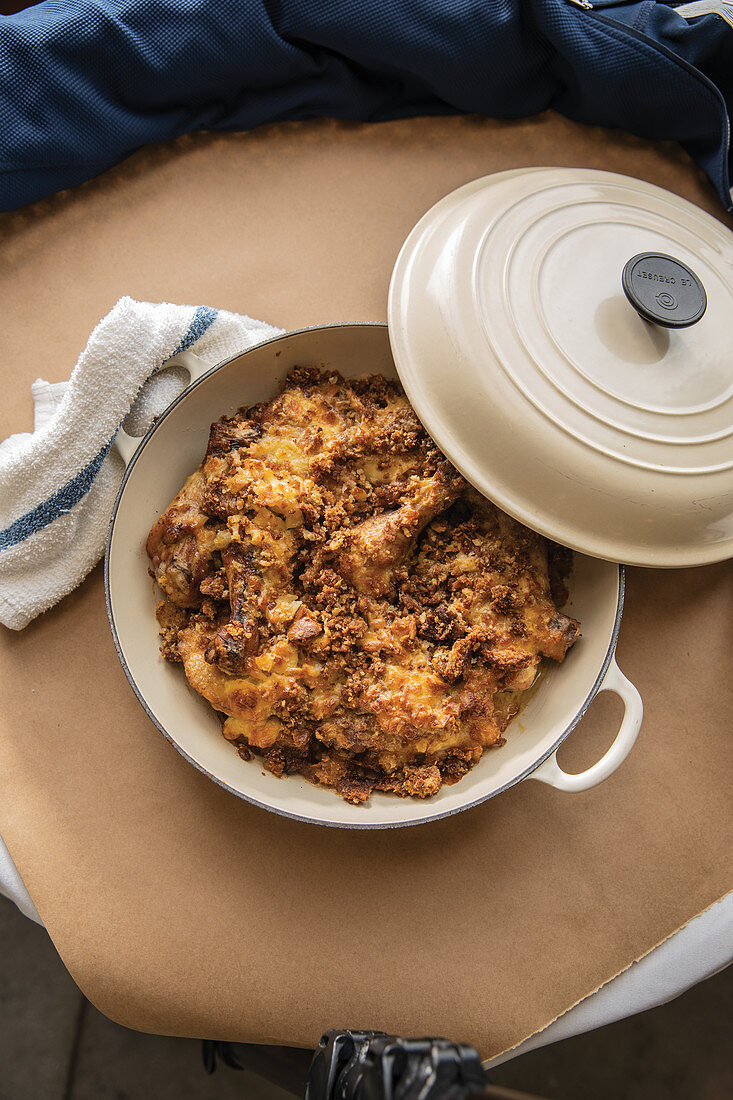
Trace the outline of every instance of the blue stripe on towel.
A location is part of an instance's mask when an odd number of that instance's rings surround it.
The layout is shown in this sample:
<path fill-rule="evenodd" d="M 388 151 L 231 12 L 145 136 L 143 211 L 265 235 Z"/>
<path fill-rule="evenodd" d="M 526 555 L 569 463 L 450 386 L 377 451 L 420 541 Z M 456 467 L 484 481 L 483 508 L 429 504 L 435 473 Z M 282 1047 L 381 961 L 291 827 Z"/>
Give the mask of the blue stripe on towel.
<path fill-rule="evenodd" d="M 0 533 L 0 550 L 6 549 L 23 541 L 61 516 L 67 513 L 88 493 L 111 446 L 111 441 L 86 466 L 61 488 L 45 501 L 15 521 L 10 526 Z"/>
<path fill-rule="evenodd" d="M 111 440 L 85 467 L 60 489 L 46 500 L 15 521 L 0 533 L 0 551 L 20 543 L 68 512 L 88 493 L 112 444 Z M 173 355 L 189 349 L 210 327 L 218 315 L 218 311 L 206 306 L 200 306 L 196 310 L 188 330 Z"/>
<path fill-rule="evenodd" d="M 205 306 L 199 306 L 196 310 L 188 331 L 183 338 L 171 357 L 179 353 L 187 350 L 205 333 L 215 320 L 218 315 L 218 310 Z"/>

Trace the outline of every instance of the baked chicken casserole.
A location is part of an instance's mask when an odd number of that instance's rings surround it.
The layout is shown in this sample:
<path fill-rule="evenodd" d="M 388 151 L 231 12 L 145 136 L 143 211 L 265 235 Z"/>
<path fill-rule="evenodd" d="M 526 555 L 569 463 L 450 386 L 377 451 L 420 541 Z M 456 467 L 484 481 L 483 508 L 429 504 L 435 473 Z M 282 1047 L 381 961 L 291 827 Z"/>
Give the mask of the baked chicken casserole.
<path fill-rule="evenodd" d="M 399 384 L 376 376 L 347 382 L 337 373 L 308 367 L 293 369 L 278 397 L 213 423 L 205 458 L 152 528 L 146 544 L 152 572 L 164 595 L 157 609 L 164 658 L 182 663 L 190 685 L 220 713 L 223 734 L 247 761 L 255 754 L 274 775 L 298 773 L 357 804 L 374 790 L 424 798 L 461 779 L 488 747 L 504 744 L 503 735 L 545 657 L 561 662 L 578 634 L 579 624 L 561 612 L 570 554 L 517 523 L 473 490 L 438 450 L 417 419 Z"/>

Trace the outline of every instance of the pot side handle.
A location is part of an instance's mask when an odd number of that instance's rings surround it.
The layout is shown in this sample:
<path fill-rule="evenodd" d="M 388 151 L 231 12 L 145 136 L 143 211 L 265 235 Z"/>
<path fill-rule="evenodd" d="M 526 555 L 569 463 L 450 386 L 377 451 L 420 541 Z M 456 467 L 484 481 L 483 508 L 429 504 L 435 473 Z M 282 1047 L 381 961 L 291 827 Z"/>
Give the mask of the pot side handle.
<path fill-rule="evenodd" d="M 205 361 L 190 351 L 184 351 L 177 354 L 163 364 L 162 370 L 172 367 L 182 367 L 189 373 L 189 381 L 186 389 L 211 369 L 211 364 Z M 125 466 L 129 465 L 144 436 L 137 437 L 131 436 L 120 427 L 113 441 L 113 446 L 124 462 Z"/>
<path fill-rule="evenodd" d="M 643 704 L 638 690 L 620 670 L 614 657 L 597 692 L 612 691 L 620 696 L 624 704 L 624 714 L 618 734 L 604 756 L 595 764 L 583 772 L 574 774 L 565 772 L 557 763 L 557 750 L 548 757 L 528 778 L 536 779 L 560 790 L 578 792 L 594 787 L 610 776 L 623 763 L 635 742 L 643 719 Z"/>

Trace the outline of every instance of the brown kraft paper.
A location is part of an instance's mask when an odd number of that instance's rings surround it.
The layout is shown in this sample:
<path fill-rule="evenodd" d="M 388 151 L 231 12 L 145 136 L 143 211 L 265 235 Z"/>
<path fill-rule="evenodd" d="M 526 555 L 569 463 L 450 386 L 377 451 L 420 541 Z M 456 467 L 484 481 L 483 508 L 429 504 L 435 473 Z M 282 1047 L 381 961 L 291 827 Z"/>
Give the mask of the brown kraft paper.
<path fill-rule="evenodd" d="M 254 808 L 209 782 L 167 744 L 141 710 L 120 669 L 107 624 L 101 568 L 61 604 L 18 634 L 0 629 L 0 830 L 67 967 L 89 999 L 111 1018 L 141 1031 L 312 1046 L 327 1026 L 378 1028 L 408 1035 L 437 1034 L 473 1043 L 486 1058 L 521 1041 L 636 960 L 730 889 L 731 861 L 733 568 L 729 564 L 684 571 L 631 570 L 617 659 L 645 699 L 645 720 L 637 745 L 619 771 L 595 790 L 569 795 L 529 781 L 466 813 L 430 825 L 397 831 L 350 832 L 300 824 Z M 335 320 L 385 320 L 388 280 L 400 245 L 417 219 L 443 194 L 479 175 L 523 165 L 557 164 L 618 170 L 670 188 L 723 219 L 711 186 L 676 147 L 648 145 L 624 134 L 585 128 L 550 114 L 507 124 L 468 118 L 417 119 L 371 126 L 328 121 L 267 127 L 248 135 L 199 135 L 142 151 L 103 177 L 2 219 L 0 278 L 4 308 L 0 435 L 31 429 L 33 378 L 66 379 L 92 328 L 121 296 L 224 307 L 291 328 Z M 617 730 L 621 704 L 603 696 L 560 750 L 563 766 L 577 771 L 600 757 Z"/>

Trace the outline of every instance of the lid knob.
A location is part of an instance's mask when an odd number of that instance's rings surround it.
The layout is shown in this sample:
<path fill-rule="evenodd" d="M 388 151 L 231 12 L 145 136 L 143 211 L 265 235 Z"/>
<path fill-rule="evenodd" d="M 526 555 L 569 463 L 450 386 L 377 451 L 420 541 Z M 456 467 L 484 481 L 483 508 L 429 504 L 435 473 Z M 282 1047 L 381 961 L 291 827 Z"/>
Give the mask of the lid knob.
<path fill-rule="evenodd" d="M 671 328 L 681 328 L 691 326 L 701 319 L 707 307 L 707 297 L 703 284 L 694 272 L 679 260 L 665 254 L 649 252 L 635 255 L 623 266 L 622 285 L 628 300 L 645 321 Z"/>

